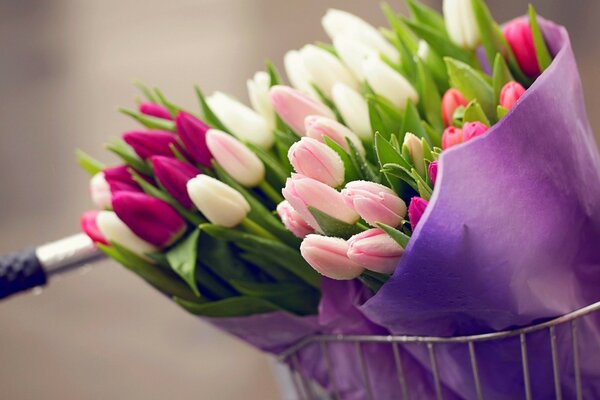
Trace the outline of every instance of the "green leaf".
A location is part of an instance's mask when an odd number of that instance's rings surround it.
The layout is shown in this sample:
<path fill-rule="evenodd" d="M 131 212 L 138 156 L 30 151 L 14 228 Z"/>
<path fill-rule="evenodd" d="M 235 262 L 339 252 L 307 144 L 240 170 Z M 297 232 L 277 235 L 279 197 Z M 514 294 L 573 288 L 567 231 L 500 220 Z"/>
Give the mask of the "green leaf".
<path fill-rule="evenodd" d="M 378 110 L 375 101 L 371 98 L 367 97 L 368 110 L 370 123 L 372 132 L 381 134 L 388 138 L 392 135 L 392 130 L 388 129 L 383 121 L 383 119 Z"/>
<path fill-rule="evenodd" d="M 478 72 L 465 63 L 449 58 L 445 58 L 450 78 L 451 85 L 457 89 L 469 100 L 477 99 L 488 118 L 493 118 L 495 115 L 495 110 L 496 102 L 494 98 L 494 92 L 492 87 L 486 80 L 482 78 Z"/>
<path fill-rule="evenodd" d="M 432 139 L 428 137 L 428 135 L 422 123 L 421 118 L 416 107 L 413 102 L 409 100 L 406 107 L 404 117 L 404 123 L 402 128 L 398 137 L 398 141 L 402 143 L 407 132 L 413 133 L 415 135 L 420 138 L 424 138 L 429 141 Z"/>
<path fill-rule="evenodd" d="M 409 169 L 407 169 L 403 166 L 397 163 L 385 163 L 382 168 L 382 172 L 386 175 L 400 180 L 405 182 L 416 191 L 418 191 L 418 186 L 410 171 L 411 167 L 409 165 Z M 399 188 L 398 190 L 394 189 L 398 194 L 402 191 Z"/>
<path fill-rule="evenodd" d="M 134 81 L 134 86 L 135 86 L 142 92 L 149 102 L 154 103 L 159 103 L 159 100 L 151 90 L 144 84 L 140 81 Z"/>
<path fill-rule="evenodd" d="M 405 19 L 404 21 L 413 32 L 422 39 L 426 41 L 431 48 L 438 54 L 456 59 L 466 63 L 473 63 L 474 59 L 473 54 L 457 46 L 448 38 L 427 26 L 420 23 L 409 21 Z"/>
<path fill-rule="evenodd" d="M 540 71 L 544 71 L 551 65 L 552 61 L 552 57 L 547 47 L 542 33 L 538 23 L 537 16 L 536 12 L 532 4 L 529 4 L 529 20 L 534 42 L 535 50 L 540 70 Z"/>
<path fill-rule="evenodd" d="M 281 84 L 281 80 L 280 75 L 277 69 L 274 65 L 270 60 L 266 60 L 265 63 L 266 68 L 268 75 L 269 73 L 270 81 L 270 87 Z"/>
<path fill-rule="evenodd" d="M 357 167 L 360 172 L 362 179 L 375 182 L 380 182 L 379 176 L 375 173 L 373 168 L 368 162 L 364 156 L 360 153 L 352 141 L 348 138 L 346 138 L 347 145 L 350 150 L 349 155 L 353 163 Z"/>
<path fill-rule="evenodd" d="M 177 297 L 174 298 L 174 301 L 190 313 L 198 316 L 211 317 L 240 317 L 267 313 L 281 310 L 279 307 L 266 300 L 262 299 L 245 296 L 239 296 L 228 298 L 223 300 L 201 304 L 193 303 Z"/>
<path fill-rule="evenodd" d="M 323 233 L 328 236 L 339 237 L 339 238 L 348 239 L 352 236 L 363 231 L 360 227 L 346 223 L 327 214 L 313 207 L 308 206 L 308 209 L 317 222 Z"/>
<path fill-rule="evenodd" d="M 402 42 L 409 50 L 411 54 L 416 54 L 418 47 L 417 40 L 400 17 L 399 17 L 387 3 L 383 3 L 381 6 L 383 12 L 390 25 L 393 29 L 396 35 L 398 43 Z"/>
<path fill-rule="evenodd" d="M 122 159 L 124 163 L 130 166 L 137 171 L 141 172 L 143 174 L 148 176 L 152 176 L 152 171 L 151 167 L 147 164 L 134 152 L 132 148 L 121 139 L 115 139 L 106 146 L 107 149 L 112 152 L 118 156 Z"/>
<path fill-rule="evenodd" d="M 205 233 L 200 235 L 197 251 L 201 256 L 201 260 L 202 264 L 209 268 L 212 272 L 224 281 L 230 283 L 234 280 L 253 281 L 257 280 L 261 277 L 256 276 L 235 254 L 232 248 L 231 244 L 217 239 Z"/>
<path fill-rule="evenodd" d="M 131 117 L 149 129 L 155 129 L 160 130 L 169 131 L 173 132 L 175 129 L 175 125 L 174 121 L 164 119 L 156 117 L 145 115 L 135 111 L 124 108 L 118 108 L 119 112 Z"/>
<path fill-rule="evenodd" d="M 381 134 L 377 133 L 375 135 L 375 147 L 376 153 L 381 169 L 383 169 L 384 165 L 390 163 L 400 163 L 409 167 L 405 160 L 401 156 L 392 145 L 391 143 L 386 140 Z M 396 176 L 383 172 L 383 173 L 393 190 L 398 193 L 400 190 L 402 184 L 400 179 Z"/>
<path fill-rule="evenodd" d="M 514 80 L 509 68 L 505 60 L 500 53 L 497 53 L 494 61 L 493 68 L 493 74 L 492 74 L 494 94 L 495 103 L 498 104 L 502 88 L 509 82 Z"/>
<path fill-rule="evenodd" d="M 318 313 L 319 292 L 314 289 L 302 284 L 286 283 L 263 283 L 241 282 L 232 282 L 233 287 L 242 294 L 254 298 L 260 298 L 268 301 L 280 307 L 285 310 L 297 315 L 312 315 Z"/>
<path fill-rule="evenodd" d="M 156 94 L 160 101 L 160 104 L 164 106 L 168 110 L 172 117 L 176 117 L 178 113 L 182 110 L 182 108 L 175 105 L 166 99 L 166 98 L 161 91 L 157 88 L 154 89 L 154 90 Z"/>
<path fill-rule="evenodd" d="M 416 0 L 405 0 L 410 11 L 412 19 L 416 22 L 424 25 L 444 36 L 447 36 L 447 33 L 444 19 L 440 13 Z"/>
<path fill-rule="evenodd" d="M 91 177 L 102 171 L 106 168 L 103 163 L 95 159 L 83 151 L 78 149 L 76 152 L 77 161 L 81 168 L 85 170 Z"/>
<path fill-rule="evenodd" d="M 415 180 L 417 184 L 417 190 L 419 193 L 420 197 L 428 201 L 430 200 L 432 194 L 432 190 L 429 184 L 423 178 L 418 172 L 416 169 L 412 169 L 411 174 Z"/>
<path fill-rule="evenodd" d="M 200 296 L 200 292 L 198 289 L 196 282 L 197 246 L 200 233 L 199 229 L 195 229 L 184 239 L 166 253 L 166 257 L 171 267 L 189 286 L 196 295 Z"/>
<path fill-rule="evenodd" d="M 491 126 L 490 122 L 486 116 L 477 100 L 472 100 L 467 106 L 464 112 L 463 123 L 468 122 L 481 122 L 489 127 Z"/>
<path fill-rule="evenodd" d="M 278 187 L 284 186 L 288 177 L 289 177 L 289 173 L 281 164 L 276 158 L 267 151 L 261 147 L 249 142 L 244 142 L 244 144 L 258 156 L 265 165 L 267 171 L 267 175 L 271 176 L 277 181 Z"/>
<path fill-rule="evenodd" d="M 441 96 L 431 74 L 421 60 L 417 59 L 417 85 L 420 95 L 420 105 L 422 105 L 426 119 L 431 125 L 435 129 L 441 132 L 444 128 L 444 125 L 441 112 Z"/>
<path fill-rule="evenodd" d="M 405 250 L 410 240 L 410 237 L 398 230 L 388 225 L 381 223 L 375 223 L 381 229 Z"/>
<path fill-rule="evenodd" d="M 497 116 L 498 120 L 502 119 L 508 112 L 509 110 L 499 105 L 497 108 Z"/>
<path fill-rule="evenodd" d="M 201 292 L 208 298 L 209 296 L 212 301 L 224 299 L 240 295 L 237 291 L 226 282 L 213 272 L 214 271 L 201 261 L 197 263 L 196 271 L 197 281 Z"/>
<path fill-rule="evenodd" d="M 195 86 L 195 91 L 199 102 L 201 107 L 202 117 L 203 121 L 210 125 L 212 127 L 229 133 L 229 130 L 223 124 L 216 115 L 211 109 L 206 101 L 205 97 L 199 86 Z"/>
<path fill-rule="evenodd" d="M 279 282 L 301 282 L 298 277 L 287 270 L 278 266 L 278 261 L 269 254 L 256 249 L 248 249 L 248 251 L 240 253 L 240 258 L 245 261 L 253 265 L 274 279 Z"/>
<path fill-rule="evenodd" d="M 344 167 L 345 175 L 344 179 L 345 183 L 360 179 L 360 172 L 356 168 L 349 155 L 341 146 L 326 136 L 324 136 L 324 142 L 341 157 Z"/>

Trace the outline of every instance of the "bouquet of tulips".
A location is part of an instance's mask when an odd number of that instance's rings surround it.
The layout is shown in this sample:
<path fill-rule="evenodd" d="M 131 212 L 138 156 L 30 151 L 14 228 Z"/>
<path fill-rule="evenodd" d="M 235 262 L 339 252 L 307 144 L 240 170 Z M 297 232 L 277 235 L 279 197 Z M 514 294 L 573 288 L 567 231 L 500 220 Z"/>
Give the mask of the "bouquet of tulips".
<path fill-rule="evenodd" d="M 600 160 L 585 112 L 580 81 L 566 30 L 540 18 L 530 5 L 529 15 L 498 26 L 482 0 L 444 0 L 444 16 L 414 0 L 407 0 L 409 19 L 383 5 L 390 27 L 377 29 L 356 16 L 337 10 L 328 11 L 321 22 L 333 43 L 310 44 L 286 54 L 283 62 L 290 86 L 285 86 L 272 63 L 247 82 L 251 108 L 220 91 L 206 97 L 198 87 L 199 110 L 183 110 L 157 90 L 138 84 L 145 97 L 136 110 L 121 110 L 144 125 L 144 130 L 128 132 L 107 146 L 124 164 L 108 168 L 84 153 L 79 153 L 80 164 L 93 175 L 89 191 L 99 209 L 82 216 L 82 229 L 109 255 L 186 309 L 265 351 L 280 352 L 307 335 L 322 333 L 367 334 L 466 335 L 497 331 L 552 318 L 599 300 L 600 236 Z M 493 398 L 513 398 L 523 391 L 519 351 L 509 352 L 499 363 L 491 358 L 501 350 L 493 343 L 478 349 L 482 381 Z M 476 396 L 466 350 L 452 347 L 437 355 L 454 370 L 440 372 L 445 398 L 472 398 Z M 331 350 L 338 393 L 342 398 L 364 398 L 356 359 L 343 343 Z M 365 350 L 366 362 L 378 372 L 371 377 L 377 398 L 395 398 L 393 356 L 375 343 Z M 401 355 L 418 399 L 433 396 L 427 354 L 420 348 L 404 348 Z M 545 377 L 553 375 L 545 350 L 547 338 L 535 337 L 529 345 L 532 362 L 532 389 L 537 399 L 551 395 Z M 300 356 L 298 368 L 328 389 L 332 386 L 319 349 L 308 349 Z M 600 368 L 591 361 L 583 365 L 582 373 L 597 383 L 586 386 L 587 395 L 600 394 Z M 589 322 L 581 341 L 590 349 L 600 350 L 600 325 Z M 565 381 L 562 393 L 574 394 L 574 384 Z M 573 355 L 564 347 L 559 355 L 566 360 Z M 568 367 L 560 372 L 569 377 L 573 372 Z"/>

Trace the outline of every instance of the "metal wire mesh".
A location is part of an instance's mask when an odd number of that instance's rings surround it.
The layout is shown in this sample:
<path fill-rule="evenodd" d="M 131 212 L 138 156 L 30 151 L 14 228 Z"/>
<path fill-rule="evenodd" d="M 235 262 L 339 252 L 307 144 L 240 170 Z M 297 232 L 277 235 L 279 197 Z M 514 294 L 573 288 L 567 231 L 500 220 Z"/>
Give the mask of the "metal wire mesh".
<path fill-rule="evenodd" d="M 558 353 L 557 328 L 570 330 L 570 349 L 573 366 L 575 388 L 577 400 L 583 399 L 583 388 L 586 382 L 582 380 L 580 363 L 582 358 L 579 343 L 579 326 L 584 317 L 600 311 L 600 301 L 552 320 L 520 329 L 471 336 L 451 337 L 395 336 L 326 335 L 317 335 L 306 338 L 278 356 L 278 360 L 288 365 L 298 398 L 303 400 L 324 399 L 340 399 L 340 395 L 335 379 L 334 368 L 328 347 L 337 343 L 348 343 L 353 344 L 359 364 L 366 399 L 374 399 L 368 365 L 365 361 L 363 346 L 370 343 L 386 344 L 393 357 L 397 375 L 399 395 L 404 400 L 409 399 L 410 384 L 407 380 L 398 346 L 409 344 L 423 345 L 427 350 L 429 365 L 432 374 L 435 395 L 438 400 L 443 400 L 443 384 L 439 374 L 445 366 L 439 363 L 436 355 L 442 346 L 455 345 L 464 345 L 468 351 L 471 373 L 475 390 L 475 398 L 479 400 L 485 399 L 486 389 L 481 381 L 477 355 L 477 346 L 485 342 L 498 342 L 510 338 L 518 338 L 523 379 L 523 398 L 529 400 L 533 399 L 530 371 L 530 354 L 528 354 L 528 339 L 533 333 L 548 332 L 552 364 L 552 376 L 548 376 L 548 384 L 553 385 L 555 399 L 560 400 L 564 397 L 561 391 L 561 360 Z M 299 363 L 299 353 L 310 346 L 319 346 L 328 376 L 331 390 L 326 392 L 302 372 Z M 597 358 L 600 363 L 600 355 L 587 355 Z"/>

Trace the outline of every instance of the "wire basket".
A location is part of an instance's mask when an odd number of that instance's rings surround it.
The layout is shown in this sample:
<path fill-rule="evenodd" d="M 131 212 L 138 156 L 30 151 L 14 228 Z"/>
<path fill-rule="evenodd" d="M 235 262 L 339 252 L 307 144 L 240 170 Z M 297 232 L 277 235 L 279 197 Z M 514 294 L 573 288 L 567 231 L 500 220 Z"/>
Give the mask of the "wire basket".
<path fill-rule="evenodd" d="M 477 356 L 477 345 L 486 342 L 500 341 L 517 337 L 520 345 L 521 365 L 523 380 L 523 398 L 533 400 L 530 376 L 530 358 L 528 358 L 528 337 L 535 333 L 544 332 L 548 333 L 552 364 L 552 377 L 547 377 L 548 384 L 554 386 L 555 399 L 563 399 L 561 388 L 561 367 L 557 339 L 557 329 L 567 329 L 570 333 L 569 345 L 572 356 L 576 396 L 577 400 L 583 399 L 583 388 L 586 382 L 582 380 L 580 363 L 581 359 L 578 332 L 584 317 L 600 311 L 600 302 L 598 302 L 549 321 L 519 329 L 471 336 L 451 337 L 398 336 L 323 335 L 310 336 L 304 339 L 278 356 L 279 361 L 286 364 L 299 399 L 340 399 L 339 392 L 336 386 L 334 376 L 334 367 L 329 356 L 328 347 L 336 343 L 348 343 L 354 345 L 360 369 L 366 399 L 375 399 L 369 376 L 370 372 L 365 359 L 363 348 L 365 344 L 372 343 L 387 345 L 394 358 L 399 393 L 398 398 L 405 400 L 410 398 L 410 383 L 405 377 L 399 349 L 400 345 L 413 344 L 424 346 L 427 350 L 429 366 L 432 373 L 435 392 L 437 400 L 443 399 L 442 383 L 440 373 L 444 367 L 435 356 L 442 346 L 456 345 L 465 346 L 468 351 L 470 363 L 470 372 L 475 389 L 476 400 L 486 399 L 486 388 L 481 382 Z M 319 346 L 331 385 L 332 389 L 328 393 L 303 373 L 299 365 L 299 352 L 309 346 Z M 600 363 L 600 355 L 594 355 Z"/>

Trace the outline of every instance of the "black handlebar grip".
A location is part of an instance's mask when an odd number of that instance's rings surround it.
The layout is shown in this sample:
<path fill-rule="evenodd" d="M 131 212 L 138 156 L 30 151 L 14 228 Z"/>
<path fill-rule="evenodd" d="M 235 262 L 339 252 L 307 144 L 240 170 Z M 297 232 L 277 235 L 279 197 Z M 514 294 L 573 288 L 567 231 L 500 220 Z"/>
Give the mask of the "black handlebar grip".
<path fill-rule="evenodd" d="M 43 267 L 37 257 L 35 248 L 32 248 L 10 254 L 6 256 L 0 256 L 0 299 L 5 298 L 11 295 L 39 286 L 44 285 L 47 281 L 47 277 Z"/>

